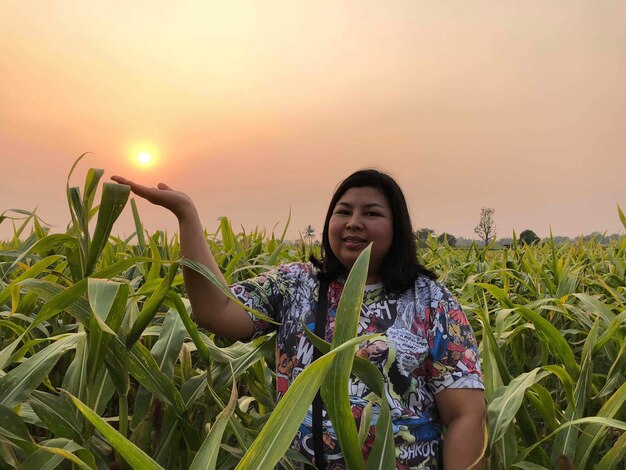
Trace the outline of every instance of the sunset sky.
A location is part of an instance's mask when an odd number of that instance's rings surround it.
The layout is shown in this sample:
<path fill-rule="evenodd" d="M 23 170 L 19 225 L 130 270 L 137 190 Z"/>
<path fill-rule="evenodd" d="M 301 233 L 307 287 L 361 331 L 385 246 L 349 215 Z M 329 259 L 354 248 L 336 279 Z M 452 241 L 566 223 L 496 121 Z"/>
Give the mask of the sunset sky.
<path fill-rule="evenodd" d="M 0 213 L 11 208 L 34 210 L 59 233 L 69 221 L 64 184 L 73 161 L 84 152 L 94 152 L 79 164 L 71 183 L 80 186 L 89 167 L 105 168 L 105 179 L 116 173 L 153 186 L 162 181 L 193 196 L 207 230 L 215 231 L 218 216 L 230 216 L 235 227 L 283 227 L 291 208 L 290 239 L 310 223 L 320 232 L 329 199 L 338 182 L 356 169 L 373 166 L 389 171 L 405 190 L 415 226 L 472 238 L 482 206 L 495 207 L 498 238 L 529 228 L 546 237 L 551 226 L 554 234 L 573 236 L 594 231 L 624 232 L 615 205 L 626 211 L 626 1 L 589 1 L 344 1 L 174 2 L 6 1 L 0 3 Z M 147 230 L 176 229 L 175 218 L 163 209 L 138 200 L 141 215 Z M 127 236 L 134 231 L 129 205 L 113 231 Z M 132 162 L 142 150 L 156 158 L 152 167 L 140 167 Z M 13 229 L 7 220 L 0 225 L 0 238 L 7 238 Z"/>

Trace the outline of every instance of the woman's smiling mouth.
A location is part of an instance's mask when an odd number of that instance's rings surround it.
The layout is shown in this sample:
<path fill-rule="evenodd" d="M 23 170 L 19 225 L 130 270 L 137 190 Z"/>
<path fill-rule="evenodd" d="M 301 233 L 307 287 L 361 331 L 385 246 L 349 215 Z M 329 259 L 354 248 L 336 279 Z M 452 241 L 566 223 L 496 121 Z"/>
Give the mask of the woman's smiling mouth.
<path fill-rule="evenodd" d="M 344 245 L 348 248 L 360 248 L 365 244 L 368 242 L 364 239 L 359 237 L 350 236 L 348 237 L 343 238 Z"/>

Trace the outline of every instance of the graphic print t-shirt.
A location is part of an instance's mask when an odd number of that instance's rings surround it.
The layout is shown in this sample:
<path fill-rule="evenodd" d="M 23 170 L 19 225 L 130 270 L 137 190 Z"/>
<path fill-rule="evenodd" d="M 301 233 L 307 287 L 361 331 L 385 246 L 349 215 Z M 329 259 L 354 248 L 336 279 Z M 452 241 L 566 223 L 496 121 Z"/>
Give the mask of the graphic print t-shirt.
<path fill-rule="evenodd" d="M 441 423 L 436 409 L 435 394 L 447 388 L 483 389 L 475 337 L 468 321 L 455 298 L 439 283 L 421 275 L 413 287 L 401 294 L 387 294 L 381 284 L 366 286 L 357 334 L 384 333 L 382 338 L 361 343 L 356 354 L 373 363 L 383 375 L 386 397 L 391 412 L 397 457 L 396 469 L 408 469 L 414 467 L 433 469 L 441 467 Z M 310 263 L 290 263 L 231 287 L 231 291 L 246 305 L 281 323 L 278 327 L 276 385 L 279 400 L 301 371 L 313 361 L 314 348 L 303 332 L 302 319 L 310 330 L 314 331 L 319 285 L 315 270 Z M 324 438 L 326 458 L 330 469 L 340 469 L 346 467 L 329 417 L 324 413 Z M 363 410 L 374 396 L 363 382 L 352 376 L 349 389 L 352 410 L 358 428 Z M 313 459 L 311 410 L 310 408 L 291 445 L 309 460 Z M 332 341 L 336 312 L 343 289 L 342 281 L 334 281 L 329 284 L 327 325 L 324 339 Z M 374 405 L 369 435 L 363 447 L 363 454 L 367 456 L 373 444 L 379 405 Z M 268 333 L 276 326 L 253 316 L 256 335 Z"/>

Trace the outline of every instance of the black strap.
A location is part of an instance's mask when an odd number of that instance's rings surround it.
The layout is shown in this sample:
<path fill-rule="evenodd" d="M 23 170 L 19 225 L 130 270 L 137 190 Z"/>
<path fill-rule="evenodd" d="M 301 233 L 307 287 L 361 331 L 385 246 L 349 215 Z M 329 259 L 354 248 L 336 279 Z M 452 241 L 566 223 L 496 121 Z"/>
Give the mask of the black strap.
<path fill-rule="evenodd" d="M 320 470 L 325 470 L 326 467 L 324 455 L 323 429 L 322 422 L 322 413 L 323 403 L 319 389 L 313 401 L 312 410 L 312 421 L 313 443 L 316 467 Z M 323 339 L 325 338 L 325 334 L 328 304 L 328 281 L 323 278 L 320 282 L 314 333 L 317 336 Z M 314 361 L 323 355 L 316 347 L 313 354 Z"/>

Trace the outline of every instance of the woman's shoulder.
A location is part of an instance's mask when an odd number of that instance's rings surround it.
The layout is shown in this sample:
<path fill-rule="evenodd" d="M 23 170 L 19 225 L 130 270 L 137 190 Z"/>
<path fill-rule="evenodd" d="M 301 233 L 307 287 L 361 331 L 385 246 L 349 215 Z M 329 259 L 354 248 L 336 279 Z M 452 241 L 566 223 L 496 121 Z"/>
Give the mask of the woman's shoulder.
<path fill-rule="evenodd" d="M 277 281 L 285 283 L 298 283 L 311 280 L 312 279 L 317 279 L 317 269 L 309 262 L 290 262 L 279 265 L 278 267 L 271 271 L 277 279 Z"/>
<path fill-rule="evenodd" d="M 290 262 L 288 263 L 284 263 L 278 266 L 277 271 L 285 275 L 293 276 L 297 277 L 302 276 L 316 276 L 316 269 L 311 262 Z"/>
<path fill-rule="evenodd" d="M 414 284 L 416 297 L 419 302 L 427 305 L 438 304 L 441 300 L 448 299 L 454 299 L 454 297 L 445 285 L 436 279 L 433 279 L 425 275 L 420 274 L 417 277 Z"/>

